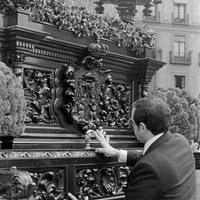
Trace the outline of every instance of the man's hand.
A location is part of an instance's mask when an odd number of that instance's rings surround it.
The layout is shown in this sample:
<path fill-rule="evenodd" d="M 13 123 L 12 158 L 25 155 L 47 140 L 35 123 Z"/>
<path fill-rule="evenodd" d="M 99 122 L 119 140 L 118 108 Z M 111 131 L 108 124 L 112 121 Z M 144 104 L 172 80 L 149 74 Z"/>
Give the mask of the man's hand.
<path fill-rule="evenodd" d="M 119 150 L 116 149 L 112 147 L 109 143 L 109 137 L 105 135 L 105 131 L 101 128 L 98 128 L 100 129 L 93 132 L 97 140 L 100 144 L 102 147 L 103 148 L 98 148 L 94 151 L 97 153 L 102 153 L 107 157 L 119 157 Z"/>

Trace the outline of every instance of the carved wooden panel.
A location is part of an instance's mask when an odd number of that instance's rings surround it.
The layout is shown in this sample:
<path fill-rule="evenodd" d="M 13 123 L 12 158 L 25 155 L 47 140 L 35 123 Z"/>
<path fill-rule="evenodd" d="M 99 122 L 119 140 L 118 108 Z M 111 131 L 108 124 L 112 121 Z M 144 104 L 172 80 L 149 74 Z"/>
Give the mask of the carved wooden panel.
<path fill-rule="evenodd" d="M 89 198 L 98 198 L 115 196 L 124 195 L 125 189 L 126 189 L 127 179 L 128 175 L 130 171 L 129 167 L 116 165 L 106 166 L 107 165 L 102 166 L 101 165 L 97 166 L 90 166 L 86 168 L 80 167 L 81 168 L 76 168 L 76 189 L 78 198 L 83 199 L 85 198 L 83 197 L 89 196 Z"/>
<path fill-rule="evenodd" d="M 67 199 L 67 193 L 71 192 L 79 198 L 82 199 L 87 196 L 92 199 L 116 196 L 116 198 L 121 198 L 124 194 L 126 187 L 127 177 L 129 173 L 129 168 L 125 167 L 123 163 L 117 163 L 115 159 L 101 158 L 96 155 L 94 151 L 90 150 L 86 151 L 28 151 L 24 152 L 22 151 L 2 152 L 0 158 L 0 166 L 4 168 L 4 172 L 0 171 L 0 199 L 7 200 L 17 200 L 21 199 L 32 200 L 62 200 Z M 13 162 L 18 166 L 18 170 L 14 167 L 10 170 L 6 170 Z M 33 197 L 29 199 L 30 195 Z"/>
<path fill-rule="evenodd" d="M 42 71 L 38 69 L 25 69 L 24 72 L 24 80 L 23 78 L 24 84 L 24 89 L 25 95 L 27 102 L 27 114 L 26 123 L 43 123 L 47 124 L 56 122 L 52 114 L 51 107 L 52 96 L 51 91 L 52 93 L 52 87 L 51 83 L 52 79 L 52 73 L 47 71 Z"/>
<path fill-rule="evenodd" d="M 60 167 L 61 168 L 55 168 L 50 169 L 46 168 L 28 169 L 28 171 L 18 170 L 14 167 L 12 167 L 11 170 L 0 170 L 0 200 L 16 200 L 20 199 L 35 200 L 64 200 L 64 180 L 65 178 L 64 173 L 64 169 Z"/>
<path fill-rule="evenodd" d="M 54 199 L 60 200 L 64 199 L 64 171 L 65 170 L 61 169 L 56 170 L 54 169 L 48 171 L 46 168 L 46 171 L 42 172 L 29 172 L 29 174 L 34 182 L 35 184 L 35 189 L 33 193 L 34 199 L 37 200 L 56 200 Z"/>
<path fill-rule="evenodd" d="M 130 115 L 130 100 L 131 86 L 129 85 L 114 83 L 111 75 L 110 70 L 105 70 L 101 69 L 100 63 L 94 64 L 95 57 L 87 56 L 84 60 L 81 65 L 70 64 L 70 63 L 63 65 L 55 71 L 55 92 L 54 111 L 57 116 L 62 127 L 67 127 L 68 124 L 77 124 L 84 133 L 89 129 L 94 129 L 98 127 L 98 126 L 128 128 L 128 119 Z"/>

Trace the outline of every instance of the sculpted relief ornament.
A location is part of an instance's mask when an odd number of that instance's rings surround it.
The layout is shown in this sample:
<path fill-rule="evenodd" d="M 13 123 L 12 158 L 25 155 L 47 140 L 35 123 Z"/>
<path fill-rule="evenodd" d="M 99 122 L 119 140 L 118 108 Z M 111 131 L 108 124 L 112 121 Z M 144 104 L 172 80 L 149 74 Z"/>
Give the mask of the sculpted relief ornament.
<path fill-rule="evenodd" d="M 78 188 L 77 194 L 78 198 L 83 199 L 87 196 L 91 198 L 98 198 L 107 197 L 115 195 L 123 195 L 127 185 L 127 177 L 130 172 L 130 168 L 123 166 L 117 166 L 113 167 L 93 168 L 82 169 L 78 169 L 76 172 L 76 178 L 77 190 Z"/>
<path fill-rule="evenodd" d="M 17 167 L 11 167 L 11 169 L 9 170 L 0 170 L 0 199 L 3 200 L 9 200 L 22 199 L 33 200 L 33 194 L 35 186 L 35 183 L 33 182 L 31 177 L 28 172 L 24 171 L 20 171 L 15 168 Z"/>
<path fill-rule="evenodd" d="M 126 128 L 128 127 L 128 123 L 130 100 L 130 86 L 122 84 L 114 83 L 109 69 L 104 69 L 102 65 L 102 57 L 106 55 L 108 51 L 108 46 L 101 44 L 98 39 L 96 43 L 89 44 L 88 55 L 82 59 L 82 60 L 79 64 L 71 63 L 65 64 L 55 70 L 54 111 L 61 126 L 69 129 L 69 124 L 77 126 L 84 134 L 90 129 L 95 129 L 99 126 L 110 127 L 117 127 Z"/>

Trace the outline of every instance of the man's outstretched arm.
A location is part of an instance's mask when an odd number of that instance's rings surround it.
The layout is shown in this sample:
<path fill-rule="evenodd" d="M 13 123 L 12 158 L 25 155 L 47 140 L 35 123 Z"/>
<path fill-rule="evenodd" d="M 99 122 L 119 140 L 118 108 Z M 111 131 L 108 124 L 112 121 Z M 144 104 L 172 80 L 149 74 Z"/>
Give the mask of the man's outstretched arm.
<path fill-rule="evenodd" d="M 102 153 L 107 157 L 114 157 L 118 158 L 119 163 L 120 162 L 124 162 L 129 166 L 134 166 L 137 161 L 141 158 L 142 154 L 142 150 L 120 150 L 113 147 L 109 144 L 109 137 L 107 136 L 106 135 L 104 130 L 102 129 L 100 129 L 93 132 L 98 142 L 100 143 L 101 147 L 102 148 L 98 148 L 94 151 L 97 153 Z"/>

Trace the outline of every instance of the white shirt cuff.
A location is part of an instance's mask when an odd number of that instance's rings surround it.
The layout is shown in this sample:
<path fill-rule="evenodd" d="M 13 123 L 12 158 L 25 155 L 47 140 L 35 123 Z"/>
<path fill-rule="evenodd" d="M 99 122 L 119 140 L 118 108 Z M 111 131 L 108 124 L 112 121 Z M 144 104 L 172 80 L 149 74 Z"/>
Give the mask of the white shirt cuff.
<path fill-rule="evenodd" d="M 118 150 L 120 151 L 118 159 L 118 162 L 126 162 L 127 160 L 127 151 L 125 150 Z"/>

